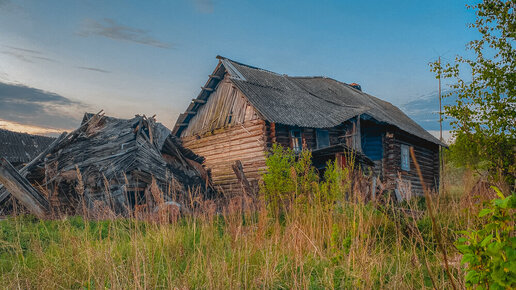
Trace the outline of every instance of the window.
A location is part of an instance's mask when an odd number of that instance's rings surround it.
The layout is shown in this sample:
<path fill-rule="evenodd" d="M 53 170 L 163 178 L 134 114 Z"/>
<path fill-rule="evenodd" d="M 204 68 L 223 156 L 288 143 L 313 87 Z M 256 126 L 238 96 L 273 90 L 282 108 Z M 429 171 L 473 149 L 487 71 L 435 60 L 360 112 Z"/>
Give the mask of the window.
<path fill-rule="evenodd" d="M 404 144 L 402 144 L 401 147 L 401 169 L 405 171 L 410 171 L 410 167 L 409 150 L 409 146 Z"/>
<path fill-rule="evenodd" d="M 319 149 L 327 147 L 330 145 L 329 134 L 328 130 L 323 130 L 317 129 L 316 132 L 316 143 L 317 149 Z"/>
<path fill-rule="evenodd" d="M 299 129 L 294 129 L 290 131 L 291 136 L 291 140 L 292 148 L 296 153 L 302 151 L 302 141 L 301 130 Z"/>

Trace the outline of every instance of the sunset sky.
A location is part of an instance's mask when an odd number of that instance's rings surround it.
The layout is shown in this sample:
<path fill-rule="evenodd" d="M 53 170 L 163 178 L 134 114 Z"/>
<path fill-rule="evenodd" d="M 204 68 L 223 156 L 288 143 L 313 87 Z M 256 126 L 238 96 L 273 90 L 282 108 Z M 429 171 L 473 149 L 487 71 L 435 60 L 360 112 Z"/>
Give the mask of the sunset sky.
<path fill-rule="evenodd" d="M 464 1 L 228 1 L 219 0 L 134 1 L 89 1 L 0 0 L 0 127 L 46 134 L 76 127 L 85 111 L 96 112 L 103 108 L 107 115 L 130 118 L 136 114 L 157 115 L 158 120 L 171 128 L 179 114 L 198 93 L 217 63 L 216 54 L 248 64 L 290 75 L 323 75 L 345 82 L 359 82 L 364 91 L 397 105 L 413 102 L 437 90 L 437 83 L 427 64 L 441 55 L 446 60 L 452 60 L 456 54 L 464 54 L 467 41 L 475 37 L 474 32 L 466 27 L 474 20 L 473 11 L 466 9 Z"/>

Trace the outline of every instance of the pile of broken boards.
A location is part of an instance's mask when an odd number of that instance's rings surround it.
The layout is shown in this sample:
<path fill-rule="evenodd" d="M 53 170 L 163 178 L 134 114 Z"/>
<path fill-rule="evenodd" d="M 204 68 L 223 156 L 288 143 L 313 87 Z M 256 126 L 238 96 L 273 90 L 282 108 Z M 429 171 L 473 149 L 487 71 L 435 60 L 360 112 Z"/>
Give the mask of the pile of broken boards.
<path fill-rule="evenodd" d="M 0 171 L 0 182 L 5 186 L 0 191 L 0 209 L 3 215 L 13 210 L 13 204 L 20 204 L 37 217 L 48 217 L 52 215 L 87 213 L 91 215 L 101 208 L 108 208 L 116 215 L 129 216 L 135 208 L 151 210 L 158 205 L 169 204 L 180 205 L 172 201 L 175 197 L 188 194 L 194 191 L 206 195 L 211 193 L 210 179 L 203 166 L 204 158 L 181 146 L 180 140 L 173 136 L 167 128 L 152 118 L 138 115 L 131 119 L 120 119 L 105 116 L 101 113 L 95 114 L 86 113 L 80 127 L 71 133 L 64 133 L 58 138 L 43 152 L 18 172 L 5 159 L 1 158 Z"/>

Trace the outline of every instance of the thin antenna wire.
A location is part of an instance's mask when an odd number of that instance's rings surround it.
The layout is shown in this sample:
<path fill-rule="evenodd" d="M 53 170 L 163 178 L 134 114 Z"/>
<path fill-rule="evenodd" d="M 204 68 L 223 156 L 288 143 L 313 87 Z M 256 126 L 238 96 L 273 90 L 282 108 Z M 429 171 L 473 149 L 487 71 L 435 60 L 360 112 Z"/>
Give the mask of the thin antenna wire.
<path fill-rule="evenodd" d="M 441 62 L 441 56 L 439 56 L 438 63 L 439 68 L 438 73 L 438 77 L 439 87 L 438 91 L 439 101 L 439 113 L 440 133 L 440 141 L 443 142 L 443 138 L 442 119 L 443 121 L 442 114 L 442 103 L 441 98 L 442 100 L 441 91 L 441 69 L 442 71 Z M 443 177 L 444 173 L 444 167 L 443 150 L 442 146 L 439 146 L 440 156 L 441 172 L 441 176 L 442 192 L 444 192 L 444 181 L 442 177 Z"/>
<path fill-rule="evenodd" d="M 440 132 L 440 139 L 441 143 L 443 141 L 442 130 L 442 114 L 441 95 L 441 58 L 439 55 L 439 80 L 438 78 L 439 84 L 439 90 L 438 94 L 439 98 L 439 108 L 440 106 L 439 114 Z"/>

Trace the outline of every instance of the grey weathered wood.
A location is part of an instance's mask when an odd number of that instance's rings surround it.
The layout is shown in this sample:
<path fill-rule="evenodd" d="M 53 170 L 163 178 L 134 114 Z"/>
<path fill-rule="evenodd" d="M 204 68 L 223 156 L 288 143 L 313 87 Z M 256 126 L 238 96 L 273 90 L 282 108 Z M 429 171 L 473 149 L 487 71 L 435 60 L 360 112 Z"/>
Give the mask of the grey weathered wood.
<path fill-rule="evenodd" d="M 32 186 L 25 177 L 24 177 L 4 158 L 0 158 L 0 181 L 11 194 L 34 215 L 40 218 L 45 218 L 50 211 L 50 205 L 47 199 Z"/>
<path fill-rule="evenodd" d="M 249 196 L 253 196 L 253 192 L 249 182 L 246 177 L 244 173 L 242 164 L 240 160 L 236 160 L 234 164 L 233 163 L 232 168 L 245 194 Z"/>
<path fill-rule="evenodd" d="M 170 135 L 170 131 L 153 119 L 138 115 L 128 120 L 107 117 L 97 114 L 86 114 L 80 127 L 64 137 L 37 160 L 26 170 L 31 182 L 38 183 L 52 193 L 52 205 L 67 210 L 71 213 L 78 212 L 81 207 L 85 210 L 94 209 L 97 201 L 106 202 L 117 214 L 128 215 L 126 208 L 131 206 L 125 195 L 128 191 L 136 192 L 142 190 L 155 179 L 160 188 L 164 188 L 171 180 L 169 171 L 176 185 L 174 194 L 184 194 L 186 190 L 203 187 L 205 183 L 198 168 L 202 168 L 203 158 L 184 148 L 179 140 Z M 23 202 L 34 214 L 41 216 L 48 201 L 34 189 L 30 190 L 30 184 L 26 179 L 5 187 L 8 191 L 17 190 L 17 195 L 12 194 L 15 199 L 24 198 Z M 4 174 L 6 176 L 21 176 L 20 181 L 25 176 L 13 169 L 10 175 Z"/>
<path fill-rule="evenodd" d="M 67 134 L 68 133 L 64 132 L 55 140 L 42 152 L 31 161 L 24 166 L 19 172 L 21 176 L 26 177 L 29 171 L 33 169 L 36 164 L 50 152 L 64 139 Z M 9 196 L 9 192 L 4 186 L 0 184 L 0 204 L 5 201 L 8 197 Z"/>
<path fill-rule="evenodd" d="M 206 103 L 206 100 L 196 99 L 191 100 L 195 103 L 199 103 L 202 104 Z"/>

